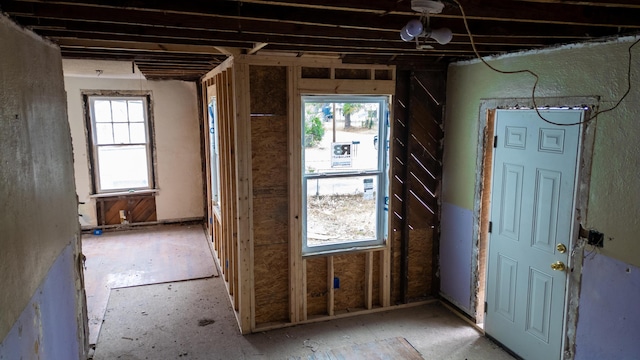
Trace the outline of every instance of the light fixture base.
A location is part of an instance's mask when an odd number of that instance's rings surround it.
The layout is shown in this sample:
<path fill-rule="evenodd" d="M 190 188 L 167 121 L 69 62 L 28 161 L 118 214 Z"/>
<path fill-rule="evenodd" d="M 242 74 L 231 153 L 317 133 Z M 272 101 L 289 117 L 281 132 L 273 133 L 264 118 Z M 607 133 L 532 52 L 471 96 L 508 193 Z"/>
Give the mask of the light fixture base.
<path fill-rule="evenodd" d="M 412 10 L 420 13 L 437 14 L 441 13 L 444 8 L 444 4 L 440 1 L 426 0 L 411 0 L 411 6 Z"/>

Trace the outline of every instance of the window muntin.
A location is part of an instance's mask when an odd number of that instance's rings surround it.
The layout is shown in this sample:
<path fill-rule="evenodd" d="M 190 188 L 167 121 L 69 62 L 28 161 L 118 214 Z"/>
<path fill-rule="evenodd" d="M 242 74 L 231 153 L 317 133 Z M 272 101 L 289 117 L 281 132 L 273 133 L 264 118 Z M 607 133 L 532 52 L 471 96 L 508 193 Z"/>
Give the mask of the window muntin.
<path fill-rule="evenodd" d="M 102 193 L 146 189 L 154 188 L 151 150 L 152 151 L 148 110 L 148 98 L 144 96 L 123 96 L 119 97 L 99 96 L 89 96 L 88 101 L 90 113 L 90 140 L 92 149 L 95 192 Z"/>
<path fill-rule="evenodd" d="M 386 237 L 385 231 L 387 220 L 385 206 L 387 192 L 386 160 L 388 151 L 386 146 L 377 146 L 378 139 L 386 139 L 388 108 L 388 98 L 383 96 L 302 96 L 303 127 L 302 142 L 304 147 L 302 156 L 303 218 L 303 254 L 337 250 L 354 249 L 383 244 Z M 351 128 L 345 128 L 349 121 Z"/>

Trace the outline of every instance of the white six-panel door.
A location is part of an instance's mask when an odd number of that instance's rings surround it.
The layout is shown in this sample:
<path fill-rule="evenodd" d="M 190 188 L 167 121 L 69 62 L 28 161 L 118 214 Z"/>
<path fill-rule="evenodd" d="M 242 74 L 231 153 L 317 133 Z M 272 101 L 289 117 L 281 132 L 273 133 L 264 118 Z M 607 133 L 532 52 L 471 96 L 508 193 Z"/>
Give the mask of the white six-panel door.
<path fill-rule="evenodd" d="M 559 359 L 561 354 L 565 298 L 566 269 L 571 241 L 580 126 L 556 126 L 542 121 L 534 110 L 497 110 L 495 124 L 496 146 L 494 150 L 490 216 L 491 228 L 489 247 L 485 327 L 486 333 L 525 359 Z M 584 112 L 576 110 L 542 110 L 543 117 L 558 123 L 575 123 L 581 121 Z"/>

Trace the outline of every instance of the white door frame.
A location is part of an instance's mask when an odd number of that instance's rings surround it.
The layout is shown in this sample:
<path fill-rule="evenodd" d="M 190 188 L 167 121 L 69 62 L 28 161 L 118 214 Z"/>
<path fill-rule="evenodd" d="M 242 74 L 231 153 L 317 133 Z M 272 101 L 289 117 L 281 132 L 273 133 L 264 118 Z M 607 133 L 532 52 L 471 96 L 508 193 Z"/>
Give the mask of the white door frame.
<path fill-rule="evenodd" d="M 587 220 L 587 207 L 593 148 L 593 144 L 595 137 L 595 119 L 582 125 L 579 142 L 575 200 L 574 223 L 570 253 L 568 264 L 572 271 L 568 271 L 565 298 L 565 306 L 562 347 L 563 351 L 562 359 L 573 359 L 575 352 L 575 345 L 577 322 L 577 313 L 582 266 L 584 241 L 578 241 L 579 226 Z M 485 135 L 488 121 L 488 111 L 494 109 L 533 109 L 533 103 L 531 98 L 509 98 L 507 99 L 487 99 L 481 100 L 478 121 L 478 149 L 476 163 L 476 176 L 474 196 L 474 216 L 472 254 L 472 277 L 471 302 L 474 306 L 475 317 L 477 323 L 482 323 L 484 318 L 484 298 L 478 299 L 479 287 L 478 283 L 486 278 L 486 260 L 481 264 L 479 256 L 481 248 L 487 244 L 481 242 L 481 207 L 483 194 L 484 186 L 485 175 L 483 168 L 485 149 L 488 144 L 492 144 L 493 139 L 486 139 Z M 584 119 L 588 119 L 597 108 L 599 101 L 599 97 L 573 97 L 537 98 L 535 103 L 542 104 L 546 107 L 582 109 L 585 111 Z"/>

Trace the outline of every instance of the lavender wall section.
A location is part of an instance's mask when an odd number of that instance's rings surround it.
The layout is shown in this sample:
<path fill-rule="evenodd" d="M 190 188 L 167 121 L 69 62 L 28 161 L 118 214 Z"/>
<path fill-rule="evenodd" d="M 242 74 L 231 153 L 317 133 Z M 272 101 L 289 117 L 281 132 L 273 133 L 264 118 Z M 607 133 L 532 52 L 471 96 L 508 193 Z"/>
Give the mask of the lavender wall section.
<path fill-rule="evenodd" d="M 440 250 L 440 287 L 441 295 L 469 314 L 472 314 L 471 297 L 471 273 L 473 218 L 472 210 L 465 209 L 449 203 L 442 203 Z"/>
<path fill-rule="evenodd" d="M 0 360 L 26 359 L 57 360 L 59 359 L 72 360 L 79 358 L 78 350 L 80 346 L 78 338 L 75 302 L 75 296 L 73 243 L 65 247 L 65 248 L 55 261 L 44 280 L 5 338 L 0 345 Z"/>
<path fill-rule="evenodd" d="M 586 255 L 583 268 L 581 290 L 579 304 L 579 313 L 576 340 L 576 360 L 585 359 L 640 359 L 640 269 L 615 259 L 599 254 Z"/>

